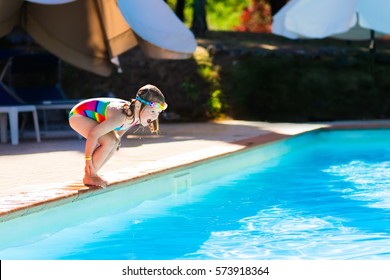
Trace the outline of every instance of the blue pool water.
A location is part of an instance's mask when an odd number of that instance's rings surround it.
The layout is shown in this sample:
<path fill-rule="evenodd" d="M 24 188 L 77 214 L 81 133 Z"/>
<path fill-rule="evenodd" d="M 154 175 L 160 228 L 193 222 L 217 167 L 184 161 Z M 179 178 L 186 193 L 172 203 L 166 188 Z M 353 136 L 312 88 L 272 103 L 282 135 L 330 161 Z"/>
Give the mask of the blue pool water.
<path fill-rule="evenodd" d="M 117 191 L 99 195 L 100 204 L 94 208 L 89 198 L 69 206 L 46 210 L 57 214 L 39 213 L 40 220 L 34 221 L 33 213 L 18 225 L 18 220 L 5 222 L 14 232 L 21 230 L 29 232 L 23 240 L 11 240 L 8 247 L 0 242 L 0 259 L 152 259 L 156 260 L 179 259 L 390 259 L 390 130 L 353 131 L 314 132 L 280 144 L 270 145 L 265 149 L 257 149 L 239 159 L 232 156 L 217 163 L 222 170 L 236 165 L 239 170 L 202 183 L 189 185 L 188 181 L 179 191 L 165 193 L 161 189 L 166 187 L 152 180 L 147 186 L 135 187 L 125 196 Z M 288 149 L 284 155 L 274 156 L 250 166 L 238 167 L 245 158 L 260 157 L 266 153 L 270 154 L 279 149 Z M 134 197 L 154 192 L 164 193 L 154 198 L 146 197 L 130 204 Z M 208 167 L 196 176 L 213 172 L 213 168 Z M 111 211 L 117 202 L 122 205 Z M 12 232 L 5 227 L 3 234 Z M 47 230 L 34 230 L 44 226 Z"/>

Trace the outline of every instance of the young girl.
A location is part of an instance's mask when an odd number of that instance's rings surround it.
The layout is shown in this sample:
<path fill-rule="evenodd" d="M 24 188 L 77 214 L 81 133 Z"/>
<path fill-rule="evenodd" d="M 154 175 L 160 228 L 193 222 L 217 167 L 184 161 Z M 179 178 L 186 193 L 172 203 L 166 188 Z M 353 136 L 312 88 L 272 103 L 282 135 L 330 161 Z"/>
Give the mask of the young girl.
<path fill-rule="evenodd" d="M 119 149 L 120 140 L 127 130 L 135 125 L 148 126 L 151 132 L 158 133 L 158 117 L 161 112 L 167 108 L 164 96 L 158 88 L 152 85 L 145 85 L 137 91 L 136 98 L 130 101 L 114 98 L 100 98 L 88 99 L 81 102 L 73 107 L 69 114 L 69 122 L 71 127 L 86 139 L 85 150 L 85 174 L 82 182 L 87 186 L 101 187 L 105 188 L 108 183 L 96 174 L 102 166 L 111 158 L 115 151 Z"/>

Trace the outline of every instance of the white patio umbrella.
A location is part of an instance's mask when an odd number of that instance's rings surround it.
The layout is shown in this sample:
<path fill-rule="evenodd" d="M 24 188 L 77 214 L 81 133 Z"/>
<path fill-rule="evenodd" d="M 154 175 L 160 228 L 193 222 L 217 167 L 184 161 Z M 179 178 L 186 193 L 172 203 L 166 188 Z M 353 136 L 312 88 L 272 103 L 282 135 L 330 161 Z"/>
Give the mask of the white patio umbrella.
<path fill-rule="evenodd" d="M 273 17 L 272 32 L 275 34 L 287 37 L 292 39 L 301 38 L 318 38 L 333 37 L 341 39 L 356 40 L 363 40 L 372 38 L 372 31 L 375 31 L 377 37 L 390 33 L 390 0 L 295 0 L 291 0 Z"/>
<path fill-rule="evenodd" d="M 151 57 L 158 58 L 175 58 L 177 53 L 186 54 L 190 57 L 197 47 L 196 42 L 192 33 L 173 12 L 171 8 L 162 0 L 117 0 L 118 6 L 124 18 L 137 36 L 143 39 L 137 41 L 142 50 Z M 160 49 L 157 52 L 156 48 Z"/>

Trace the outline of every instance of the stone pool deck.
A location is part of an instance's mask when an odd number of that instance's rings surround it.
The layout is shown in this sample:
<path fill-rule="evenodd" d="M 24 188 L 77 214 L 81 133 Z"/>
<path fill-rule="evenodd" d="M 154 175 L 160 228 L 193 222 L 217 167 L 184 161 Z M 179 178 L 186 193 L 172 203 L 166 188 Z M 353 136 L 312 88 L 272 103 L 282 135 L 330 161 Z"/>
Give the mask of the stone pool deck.
<path fill-rule="evenodd" d="M 385 120 L 381 121 L 323 123 L 304 124 L 299 123 L 276 123 L 228 120 L 224 121 L 201 123 L 182 123 L 178 124 L 166 123 L 161 124 L 161 135 L 151 135 L 146 131 L 140 130 L 133 134 L 128 132 L 122 141 L 122 147 L 99 173 L 105 179 L 110 183 L 107 189 L 115 185 L 160 172 L 166 171 L 174 168 L 259 145 L 286 138 L 309 131 L 322 128 L 390 128 L 390 121 Z M 84 140 L 80 139 L 71 131 L 66 130 L 59 133 L 49 133 L 43 134 L 42 143 L 35 143 L 33 137 L 21 138 L 20 145 L 0 144 L 0 222 L 41 210 L 46 207 L 69 202 L 103 190 L 86 188 L 82 183 L 84 163 Z"/>

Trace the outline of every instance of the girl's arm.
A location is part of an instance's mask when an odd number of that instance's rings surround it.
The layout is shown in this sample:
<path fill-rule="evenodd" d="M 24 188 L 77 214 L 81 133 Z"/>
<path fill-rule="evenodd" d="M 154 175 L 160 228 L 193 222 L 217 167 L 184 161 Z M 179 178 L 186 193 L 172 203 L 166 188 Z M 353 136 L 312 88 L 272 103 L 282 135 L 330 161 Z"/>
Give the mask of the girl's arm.
<path fill-rule="evenodd" d="M 116 132 L 120 138 L 129 130 L 127 129 L 123 130 L 117 131 Z"/>
<path fill-rule="evenodd" d="M 117 137 L 118 137 L 119 143 L 117 147 L 117 151 L 118 151 L 121 145 L 121 141 L 120 143 L 122 136 L 129 130 L 127 129 L 125 130 L 115 131 L 112 133 L 116 133 Z"/>

